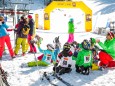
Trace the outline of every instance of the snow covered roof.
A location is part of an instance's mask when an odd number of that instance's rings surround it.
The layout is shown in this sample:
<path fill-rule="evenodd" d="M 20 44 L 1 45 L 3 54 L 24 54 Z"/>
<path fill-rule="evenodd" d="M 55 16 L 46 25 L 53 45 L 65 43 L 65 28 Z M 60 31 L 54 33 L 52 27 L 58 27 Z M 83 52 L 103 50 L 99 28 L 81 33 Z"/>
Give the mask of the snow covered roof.
<path fill-rule="evenodd" d="M 37 10 L 37 9 L 40 9 L 44 7 L 44 0 L 4 0 L 4 2 L 0 1 L 5 4 L 1 6 L 6 9 L 15 9 L 15 7 L 17 5 L 17 10 Z M 4 6 L 4 7 L 3 7 Z"/>

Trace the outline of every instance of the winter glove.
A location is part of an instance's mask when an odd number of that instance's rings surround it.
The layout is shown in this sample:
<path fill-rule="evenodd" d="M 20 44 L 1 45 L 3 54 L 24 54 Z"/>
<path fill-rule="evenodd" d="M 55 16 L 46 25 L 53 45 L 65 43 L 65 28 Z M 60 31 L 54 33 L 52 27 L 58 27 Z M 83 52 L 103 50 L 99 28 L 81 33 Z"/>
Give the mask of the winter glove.
<path fill-rule="evenodd" d="M 38 46 L 39 48 L 40 46 L 40 42 L 38 40 L 36 43 Z"/>
<path fill-rule="evenodd" d="M 71 66 L 71 64 L 68 64 L 69 69 Z"/>
<path fill-rule="evenodd" d="M 37 35 L 35 37 L 38 41 L 41 45 L 41 41 L 43 40 L 43 38 Z"/>
<path fill-rule="evenodd" d="M 70 50 L 69 52 L 69 56 L 70 58 L 73 54 Z"/>
<path fill-rule="evenodd" d="M 78 52 L 75 51 L 73 55 L 73 56 L 77 58 Z"/>

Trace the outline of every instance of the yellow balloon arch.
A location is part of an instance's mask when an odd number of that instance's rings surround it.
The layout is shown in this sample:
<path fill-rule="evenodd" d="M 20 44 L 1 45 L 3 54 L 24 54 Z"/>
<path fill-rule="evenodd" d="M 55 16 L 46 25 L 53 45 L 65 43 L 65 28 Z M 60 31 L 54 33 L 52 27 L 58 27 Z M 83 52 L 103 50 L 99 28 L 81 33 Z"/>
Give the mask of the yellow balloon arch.
<path fill-rule="evenodd" d="M 54 1 L 50 3 L 44 10 L 44 30 L 50 30 L 50 12 L 56 8 L 80 8 L 85 14 L 85 31 L 88 32 L 92 30 L 92 10 L 81 1 L 74 2 L 70 1 L 64 1 L 66 2 L 62 1 Z"/>

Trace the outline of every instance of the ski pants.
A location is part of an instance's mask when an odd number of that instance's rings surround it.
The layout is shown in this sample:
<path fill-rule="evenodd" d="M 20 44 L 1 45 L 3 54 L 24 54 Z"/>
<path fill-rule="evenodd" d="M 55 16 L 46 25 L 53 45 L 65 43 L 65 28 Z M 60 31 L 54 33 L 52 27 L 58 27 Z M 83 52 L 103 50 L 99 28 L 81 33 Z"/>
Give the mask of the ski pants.
<path fill-rule="evenodd" d="M 113 60 L 111 56 L 105 52 L 104 51 L 100 51 L 99 54 L 100 62 L 99 66 L 108 65 L 110 61 L 112 61 Z"/>
<path fill-rule="evenodd" d="M 66 42 L 71 43 L 74 41 L 74 35 L 75 34 L 71 33 L 69 35 L 68 41 Z"/>
<path fill-rule="evenodd" d="M 75 65 L 76 69 L 76 72 L 80 73 L 84 75 L 89 75 L 90 70 L 88 70 L 92 67 L 90 66 L 87 67 Z"/>
<path fill-rule="evenodd" d="M 35 45 L 32 45 L 30 42 L 31 39 L 32 41 L 30 33 L 28 36 L 28 43 L 30 47 L 30 51 L 33 52 L 37 52 Z M 28 49 L 28 48 L 27 47 L 27 49 Z"/>
<path fill-rule="evenodd" d="M 57 66 L 59 67 L 54 66 L 53 68 L 53 72 L 54 71 L 57 73 L 59 73 L 59 75 L 63 75 L 62 74 L 71 72 L 73 70 L 69 67 L 66 68 L 66 67 Z"/>
<path fill-rule="evenodd" d="M 0 37 L 0 58 L 2 58 L 3 53 L 5 45 L 5 42 L 7 46 L 10 53 L 10 56 L 13 57 L 14 56 L 14 52 L 12 48 L 12 45 L 11 44 L 9 35 L 5 35 L 7 36 Z"/>
<path fill-rule="evenodd" d="M 113 61 L 113 59 L 110 55 L 103 51 L 102 50 L 99 54 L 100 62 L 99 66 L 102 66 L 107 65 L 107 67 L 115 67 L 115 61 Z"/>
<path fill-rule="evenodd" d="M 20 50 L 20 45 L 22 45 L 22 52 L 25 53 L 26 52 L 25 47 L 26 49 L 27 38 L 22 38 L 18 37 L 17 40 L 15 50 L 15 54 L 18 54 L 19 48 Z"/>

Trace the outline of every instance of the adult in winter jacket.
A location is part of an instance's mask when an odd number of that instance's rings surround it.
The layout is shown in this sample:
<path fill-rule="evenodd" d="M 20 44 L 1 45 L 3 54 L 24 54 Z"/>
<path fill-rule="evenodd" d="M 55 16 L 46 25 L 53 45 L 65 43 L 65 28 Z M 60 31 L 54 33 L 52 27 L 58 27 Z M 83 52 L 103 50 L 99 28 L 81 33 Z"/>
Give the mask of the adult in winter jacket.
<path fill-rule="evenodd" d="M 34 20 L 33 20 L 31 15 L 28 15 L 28 19 L 29 21 L 28 25 L 30 26 L 30 30 L 28 36 L 28 43 L 30 47 L 30 49 L 29 53 L 36 53 L 37 51 L 35 45 L 31 45 L 30 41 L 33 39 L 34 33 Z"/>
<path fill-rule="evenodd" d="M 30 27 L 29 26 L 26 18 L 23 17 L 25 16 L 22 16 L 21 21 L 19 23 L 18 30 L 17 28 L 16 32 L 18 36 L 17 40 L 16 41 L 15 54 L 17 55 L 20 48 L 20 45 L 22 45 L 22 55 L 24 56 L 26 51 L 27 37 L 28 33 L 26 34 L 24 34 L 24 29 L 27 29 L 25 30 L 26 32 L 29 28 L 30 31 Z"/>
<path fill-rule="evenodd" d="M 11 44 L 9 35 L 7 31 L 8 27 L 4 21 L 4 19 L 1 15 L 0 18 L 0 61 L 2 59 L 2 55 L 4 50 L 5 42 L 7 46 L 10 53 L 10 56 L 13 58 L 15 58 L 14 51 L 13 52 L 12 45 Z"/>
<path fill-rule="evenodd" d="M 82 45 L 82 48 L 78 53 L 77 57 L 74 57 L 74 59 L 76 62 L 75 66 L 76 68 L 76 72 L 84 74 L 84 75 L 88 75 L 90 71 L 89 70 L 92 66 L 92 53 L 90 49 L 90 43 L 86 40 L 84 40 L 81 45 Z"/>
<path fill-rule="evenodd" d="M 108 67 L 115 67 L 115 62 L 112 60 L 115 60 L 115 42 L 114 33 L 112 32 L 108 32 L 106 36 L 106 39 L 104 43 L 100 42 L 100 40 L 98 39 L 96 40 L 96 44 L 97 42 L 102 49 L 99 53 L 99 57 L 101 62 L 100 61 L 99 66 L 101 66 L 105 67 L 103 66 Z"/>
<path fill-rule="evenodd" d="M 69 37 L 67 42 L 71 44 L 74 40 L 74 22 L 73 18 L 71 18 L 68 23 L 68 31 Z"/>

